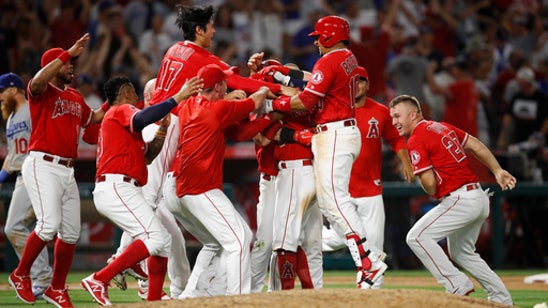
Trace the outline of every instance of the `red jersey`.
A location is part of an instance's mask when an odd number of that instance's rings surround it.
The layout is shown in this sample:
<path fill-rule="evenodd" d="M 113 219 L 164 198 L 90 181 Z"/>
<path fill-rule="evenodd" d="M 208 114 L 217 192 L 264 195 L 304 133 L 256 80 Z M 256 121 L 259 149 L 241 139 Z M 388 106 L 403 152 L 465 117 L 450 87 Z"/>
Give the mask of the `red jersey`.
<path fill-rule="evenodd" d="M 294 142 L 296 143 L 290 143 L 278 144 L 275 149 L 274 156 L 276 163 L 283 160 L 311 159 L 314 158 L 310 147 Z M 313 126 L 311 122 L 311 115 L 308 113 L 304 114 L 294 112 L 286 114 L 283 119 L 283 126 L 292 129 L 296 130 L 309 129 Z"/>
<path fill-rule="evenodd" d="M 433 169 L 437 180 L 437 186 L 436 193 L 432 196 L 438 199 L 447 195 L 465 184 L 478 182 L 479 178 L 472 172 L 465 152 L 463 147 L 469 137 L 467 133 L 447 123 L 423 120 L 415 127 L 407 142 L 409 154 L 415 175 L 418 175 L 429 169 Z"/>
<path fill-rule="evenodd" d="M 258 162 L 258 171 L 269 175 L 276 176 L 278 173 L 278 171 L 274 157 L 274 150 L 276 146 L 275 142 L 270 142 L 267 146 L 263 147 L 256 144 L 255 146 L 257 162 Z"/>
<path fill-rule="evenodd" d="M 142 186 L 147 183 L 147 170 L 145 158 L 145 154 L 147 145 L 144 141 L 140 131 L 137 132 L 133 130 L 133 118 L 140 110 L 129 104 L 111 106 L 102 120 L 97 151 L 97 168 L 96 177 L 105 174 L 122 174 L 133 178 Z"/>
<path fill-rule="evenodd" d="M 350 180 L 349 189 L 351 196 L 355 198 L 362 197 L 368 197 L 382 194 L 381 170 L 382 168 L 382 139 L 391 146 L 392 150 L 396 152 L 406 147 L 405 139 L 399 135 L 398 131 L 392 124 L 389 108 L 381 104 L 370 98 L 366 98 L 365 105 L 356 109 L 356 117 L 357 125 L 360 131 L 362 140 L 360 154 L 354 162 L 352 169 Z"/>
<path fill-rule="evenodd" d="M 92 110 L 85 102 L 83 97 L 77 90 L 70 87 L 63 89 L 58 88 L 50 83 L 46 87 L 42 93 L 35 96 L 31 95 L 30 87 L 31 81 L 28 85 L 27 89 L 32 128 L 29 151 L 39 151 L 67 158 L 76 158 L 81 127 L 86 127 L 91 123 L 92 115 Z"/>
<path fill-rule="evenodd" d="M 225 145 L 225 128 L 247 117 L 255 108 L 254 101 L 250 98 L 236 101 L 226 100 L 208 101 L 204 96 L 196 96 L 188 99 L 180 106 L 178 113 L 181 129 L 177 156 L 180 160 L 176 180 L 176 190 L 179 197 L 189 194 L 194 195 L 203 193 L 212 189 L 222 189 L 223 173 L 222 175 Z"/>
<path fill-rule="evenodd" d="M 190 41 L 176 43 L 169 48 L 163 59 L 159 70 L 154 93 L 151 101 L 151 105 L 161 102 L 175 95 L 181 88 L 187 80 L 197 75 L 199 69 L 208 64 L 216 64 L 224 70 L 229 69 L 230 66 L 212 53 Z M 248 78 L 242 77 L 237 74 L 233 74 L 226 80 L 229 88 L 236 89 L 240 89 L 248 93 L 253 93 L 258 90 L 261 86 L 267 86 L 275 93 L 279 93 L 281 89 L 280 85 L 265 82 Z"/>
<path fill-rule="evenodd" d="M 476 137 L 478 136 L 478 112 L 479 96 L 475 84 L 473 80 L 459 80 L 449 86 L 448 89 L 450 94 L 445 105 L 445 112 L 443 121 L 453 125 L 458 125 L 463 130 Z"/>
<path fill-rule="evenodd" d="M 302 98 L 306 93 L 321 97 L 320 101 L 316 104 L 314 112 L 314 124 L 321 124 L 338 121 L 354 117 L 354 106 L 359 77 L 357 70 L 358 64 L 357 59 L 349 49 L 338 49 L 329 52 L 320 58 L 316 63 L 312 71 L 310 79 L 304 91 L 298 95 Z"/>

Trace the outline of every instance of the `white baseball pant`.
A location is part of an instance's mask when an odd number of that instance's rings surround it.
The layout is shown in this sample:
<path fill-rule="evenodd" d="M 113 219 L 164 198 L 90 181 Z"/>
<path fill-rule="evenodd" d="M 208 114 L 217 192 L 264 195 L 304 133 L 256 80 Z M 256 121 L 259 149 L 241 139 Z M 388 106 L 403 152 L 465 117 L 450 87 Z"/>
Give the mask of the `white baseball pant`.
<path fill-rule="evenodd" d="M 68 160 L 64 158 L 48 154 L 55 161 L 51 162 L 44 160 L 46 153 L 37 151 L 30 151 L 22 166 L 22 173 L 24 184 L 27 190 L 37 220 L 35 228 L 35 232 L 40 239 L 46 242 L 51 241 L 55 235 L 64 242 L 70 244 L 76 244 L 80 234 L 81 223 L 80 206 L 81 208 L 79 190 L 74 175 L 74 169 L 57 163 L 61 159 Z"/>
<path fill-rule="evenodd" d="M 149 252 L 151 256 L 169 257 L 171 242 L 171 237 L 154 212 L 153 207 L 143 196 L 142 188 L 130 183 L 123 181 L 123 175 L 115 174 L 104 174 L 106 181 L 97 183 L 93 192 L 94 201 L 97 211 L 109 219 L 124 231 L 132 238 L 142 240 Z"/>
<path fill-rule="evenodd" d="M 272 250 L 273 225 L 275 193 L 275 186 L 276 176 L 272 176 L 261 173 L 259 183 L 259 197 L 257 207 L 257 223 L 256 238 L 251 253 L 251 293 L 261 292 L 264 286 Z"/>
<path fill-rule="evenodd" d="M 488 193 L 479 188 L 468 191 L 465 185 L 444 198 L 438 205 L 428 212 L 416 222 L 407 235 L 407 244 L 439 283 L 445 287 L 447 292 L 451 292 L 468 281 L 468 277 L 452 264 L 452 260 L 471 274 L 483 287 L 487 292 L 489 300 L 509 305 L 513 304 L 511 296 L 501 280 L 491 269 L 476 251 L 475 244 L 477 240 L 482 226 L 489 213 L 489 200 Z M 447 237 L 448 250 L 451 260 L 444 252 L 438 241 Z"/>

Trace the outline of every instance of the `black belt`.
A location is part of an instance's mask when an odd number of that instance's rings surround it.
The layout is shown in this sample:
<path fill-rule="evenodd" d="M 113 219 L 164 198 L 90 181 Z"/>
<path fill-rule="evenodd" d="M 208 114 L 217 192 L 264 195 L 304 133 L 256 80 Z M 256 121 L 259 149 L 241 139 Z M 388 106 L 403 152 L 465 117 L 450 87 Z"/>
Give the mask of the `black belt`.
<path fill-rule="evenodd" d="M 69 158 L 70 159 L 65 159 L 59 158 L 57 161 L 57 163 L 64 166 L 68 168 L 72 168 L 74 164 L 74 160 Z M 44 154 L 43 157 L 44 160 L 50 162 L 55 162 L 56 158 L 56 157 L 46 154 Z"/>

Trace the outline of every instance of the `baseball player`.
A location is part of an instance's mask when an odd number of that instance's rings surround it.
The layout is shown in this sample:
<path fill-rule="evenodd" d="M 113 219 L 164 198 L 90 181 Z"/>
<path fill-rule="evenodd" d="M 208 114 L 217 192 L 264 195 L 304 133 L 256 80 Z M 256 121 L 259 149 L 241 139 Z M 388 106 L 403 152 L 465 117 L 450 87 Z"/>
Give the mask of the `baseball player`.
<path fill-rule="evenodd" d="M 6 134 L 8 151 L 0 175 L 0 187 L 10 174 L 16 173 L 17 176 L 5 223 L 4 232 L 14 249 L 18 257 L 21 258 L 25 243 L 33 227 L 35 220 L 34 212 L 21 175 L 21 166 L 28 153 L 29 141 L 31 132 L 30 113 L 28 104 L 25 95 L 25 88 L 23 80 L 17 75 L 13 73 L 8 73 L 0 76 L 0 100 L 3 118 L 6 122 Z M 32 291 L 35 297 L 40 297 L 51 282 L 52 270 L 49 264 L 48 249 L 44 247 L 35 260 L 30 271 L 30 277 L 33 282 Z"/>
<path fill-rule="evenodd" d="M 78 91 L 66 85 L 72 83 L 74 66 L 71 60 L 82 53 L 89 38 L 89 33 L 80 38 L 67 50 L 56 48 L 49 49 L 42 55 L 41 62 L 42 67 L 30 81 L 27 87 L 32 128 L 30 139 L 29 153 L 22 166 L 22 176 L 37 219 L 36 226 L 29 236 L 19 264 L 9 277 L 9 282 L 15 289 L 19 299 L 30 304 L 35 303 L 35 297 L 32 292 L 30 274 L 31 266 L 44 247 L 55 237 L 53 272 L 50 286 L 44 292 L 42 298 L 58 307 L 72 307 L 65 283 L 72 261 L 80 230 L 80 196 L 74 176 L 73 164 L 76 157 L 80 130 L 93 122 L 100 122 L 108 105 L 94 111 L 90 109 Z"/>
<path fill-rule="evenodd" d="M 167 257 L 170 251 L 171 240 L 165 228 L 154 213 L 154 206 L 144 196 L 141 186 L 147 184 L 147 172 L 146 165 L 151 163 L 161 150 L 165 139 L 170 117 L 165 117 L 177 104 L 195 93 L 202 84 L 200 79 L 195 77 L 187 81 L 176 95 L 154 106 L 140 110 L 135 107 L 138 99 L 135 89 L 127 77 L 114 77 L 105 83 L 105 94 L 111 107 L 101 126 L 98 149 L 96 183 L 94 193 L 94 202 L 98 211 L 109 219 L 135 239 L 123 252 L 105 267 L 82 280 L 82 285 L 101 306 L 111 305 L 108 295 L 108 282 L 118 273 L 134 264 L 147 258 L 149 287 L 147 301 L 161 300 L 163 283 L 167 269 Z M 144 142 L 141 131 L 144 127 L 161 119 L 164 118 L 152 141 Z"/>
<path fill-rule="evenodd" d="M 471 280 L 454 266 L 452 261 L 468 271 L 485 289 L 490 301 L 512 305 L 512 298 L 501 280 L 489 267 L 476 251 L 475 245 L 481 228 L 489 213 L 489 192 L 482 190 L 477 177 L 470 168 L 466 152 L 472 152 L 494 175 L 497 182 L 503 190 L 515 188 L 516 178 L 502 168 L 487 147 L 476 138 L 450 124 L 425 120 L 422 115 L 420 104 L 414 96 L 402 95 L 393 99 L 389 105 L 393 124 L 397 129 L 400 135 L 408 138 L 407 145 L 414 172 L 419 179 L 424 191 L 435 198 L 441 200 L 439 204 L 419 219 L 407 234 L 406 242 L 415 254 L 441 285 L 445 287 L 447 293 L 467 295 L 475 290 Z M 450 260 L 437 241 L 446 238 Z"/>
<path fill-rule="evenodd" d="M 223 99 L 227 88 L 226 78 L 234 73 L 214 64 L 208 64 L 198 71 L 198 76 L 204 79 L 204 87 L 197 97 L 189 99 L 179 109 L 179 116 L 181 131 L 177 156 L 179 160 L 176 178 L 176 190 L 179 200 L 177 208 L 169 208 L 178 218 L 183 211 L 187 220 L 183 225 L 192 232 L 194 236 L 202 241 L 207 251 L 216 251 L 226 258 L 222 266 L 226 268 L 226 274 L 228 284 L 226 294 L 241 294 L 250 292 L 250 279 L 249 250 L 252 232 L 222 190 L 222 167 L 224 154 L 225 130 L 227 126 L 248 117 L 249 113 L 261 107 L 266 97 L 274 95 L 268 88 L 263 87 L 246 99 L 234 101 Z M 204 270 L 195 266 L 190 280 L 196 271 Z M 198 259 L 203 254 L 201 250 Z"/>
<path fill-rule="evenodd" d="M 367 92 L 369 85 L 369 78 L 366 68 L 359 66 L 358 71 L 360 78 L 356 100 L 356 122 L 362 138 L 360 154 L 353 164 L 349 186 L 351 199 L 365 228 L 365 235 L 373 252 L 381 257 L 383 253 L 385 216 L 382 195 L 381 169 L 382 165 L 382 140 L 386 141 L 402 162 L 404 178 L 409 182 L 414 178 L 411 163 L 409 159 L 404 138 L 398 135 L 398 132 L 392 124 L 389 109 L 385 106 L 368 97 Z M 345 246 L 343 234 L 336 233 L 337 225 L 329 229 L 325 227 L 322 232 L 323 250 L 328 251 L 337 250 Z M 379 289 L 384 279 L 381 277 L 371 288 Z"/>
<path fill-rule="evenodd" d="M 162 299 L 176 298 L 181 294 L 185 287 L 191 271 L 190 266 L 186 252 L 185 240 L 181 231 L 174 217 L 166 208 L 162 191 L 165 180 L 174 160 L 177 146 L 179 126 L 177 117 L 173 116 L 167 129 L 165 141 L 160 152 L 152 162 L 151 164 L 147 165 L 148 173 L 147 184 L 143 186 L 143 193 L 145 198 L 156 207 L 155 212 L 170 234 L 172 239 L 171 251 L 168 260 L 168 276 L 170 280 L 170 289 L 171 297 L 163 294 Z M 153 78 L 146 83 L 144 87 L 144 108 L 148 107 L 155 88 L 156 78 Z M 146 126 L 142 132 L 143 138 L 145 142 L 150 142 L 154 138 L 155 134 L 159 127 L 155 122 Z M 147 299 L 148 287 L 148 283 L 144 276 L 139 279 L 138 295 L 143 299 Z M 133 239 L 124 232 L 122 238 L 121 244 L 117 251 L 116 256 L 120 253 L 130 244 Z M 121 289 L 126 289 L 124 272 L 112 278 Z M 128 271 L 129 275 L 136 276 L 133 272 Z"/>
<path fill-rule="evenodd" d="M 352 165 L 359 153 L 361 145 L 360 131 L 356 126 L 354 103 L 359 79 L 357 59 L 347 47 L 349 43 L 349 25 L 345 19 L 335 16 L 327 16 L 318 20 L 314 31 L 308 35 L 315 37 L 315 44 L 322 56 L 315 65 L 304 91 L 294 96 L 277 99 L 265 104 L 267 112 L 274 110 L 289 112 L 293 110 L 312 110 L 317 132 L 312 139 L 312 151 L 314 155 L 314 169 L 318 201 L 323 214 L 340 228 L 345 235 L 348 247 L 357 268 L 357 288 L 369 289 L 382 275 L 388 266 L 371 253 L 365 235 L 365 229 L 350 199 L 348 188 Z"/>
<path fill-rule="evenodd" d="M 307 250 L 315 249 L 321 258 L 321 234 L 322 218 L 316 199 L 316 190 L 314 185 L 313 157 L 309 144 L 293 143 L 293 136 L 295 131 L 305 130 L 311 126 L 309 113 L 291 113 L 285 115 L 282 121 L 285 128 L 281 130 L 278 138 L 280 141 L 275 148 L 274 157 L 277 164 L 278 173 L 275 184 L 275 198 L 272 248 L 275 253 L 271 266 L 271 273 L 270 286 L 272 290 L 287 289 L 293 289 L 296 275 L 300 279 L 302 288 L 308 288 L 321 287 L 321 278 L 319 286 L 313 283 L 308 264 L 307 255 L 303 249 L 305 240 L 312 245 Z M 304 239 L 304 233 L 306 229 L 314 230 Z"/>
<path fill-rule="evenodd" d="M 189 7 L 179 6 L 176 24 L 182 30 L 185 41 L 176 43 L 168 49 L 161 64 L 157 79 L 156 88 L 151 103 L 152 105 L 169 97 L 173 94 L 174 89 L 179 89 L 186 79 L 194 77 L 199 69 L 208 64 L 216 64 L 225 70 L 231 67 L 219 58 L 208 51 L 212 43 L 212 38 L 215 32 L 213 20 L 214 11 L 212 6 L 208 6 L 204 8 L 198 7 Z M 276 84 L 239 76 L 238 74 L 231 74 L 226 81 L 229 88 L 242 90 L 248 94 L 254 93 L 262 86 L 268 87 L 273 93 L 277 94 L 282 93 L 288 95 L 296 93 L 293 88 Z M 228 99 L 237 99 L 241 98 L 241 94 L 237 90 L 229 93 Z"/>

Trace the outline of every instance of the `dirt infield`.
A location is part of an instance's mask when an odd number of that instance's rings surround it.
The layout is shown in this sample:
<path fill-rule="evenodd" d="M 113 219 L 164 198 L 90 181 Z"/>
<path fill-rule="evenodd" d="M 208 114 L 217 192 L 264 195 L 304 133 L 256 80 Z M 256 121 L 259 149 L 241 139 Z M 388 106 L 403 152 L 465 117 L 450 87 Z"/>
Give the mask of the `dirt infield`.
<path fill-rule="evenodd" d="M 271 307 L 275 306 L 287 308 L 296 307 L 398 307 L 414 308 L 441 307 L 462 308 L 509 307 L 503 305 L 491 303 L 485 300 L 446 294 L 442 292 L 437 291 L 402 289 L 373 290 L 343 289 L 320 289 L 318 290 L 296 290 L 233 296 L 212 297 L 149 303 L 145 302 L 128 305 L 116 305 L 120 307 L 152 307 L 157 308 L 164 307 L 168 308 L 181 307 Z"/>
<path fill-rule="evenodd" d="M 505 307 L 509 306 L 492 303 L 482 299 L 445 294 L 441 291 L 410 289 L 361 290 L 350 288 L 346 289 L 330 288 L 326 288 L 318 290 L 298 290 L 253 294 L 247 295 L 198 298 L 175 301 L 148 303 L 144 302 L 127 305 L 120 305 L 120 307 L 149 307 L 158 308 L 163 307 L 167 308 L 182 307 L 267 307 L 278 306 L 286 308 L 297 307 L 350 307 L 358 305 L 358 307 L 401 307 L 412 308 L 445 307 L 458 308 Z M 394 277 L 386 276 L 384 285 L 407 287 L 426 287 L 439 286 L 432 277 Z M 548 290 L 548 284 L 525 284 L 522 276 L 507 276 L 502 278 L 508 289 L 516 290 Z M 348 283 L 348 277 L 324 277 L 325 285 L 331 284 Z M 482 288 L 475 282 L 476 289 Z"/>

